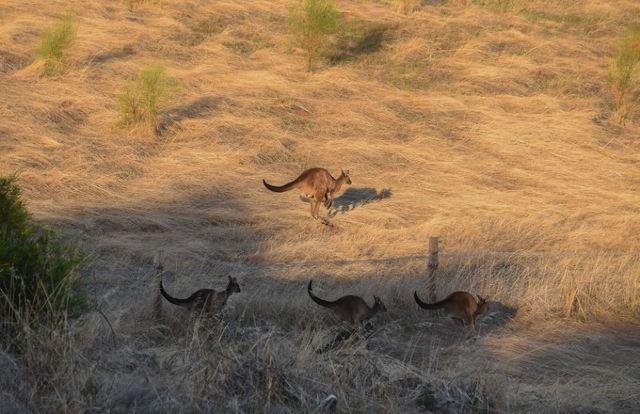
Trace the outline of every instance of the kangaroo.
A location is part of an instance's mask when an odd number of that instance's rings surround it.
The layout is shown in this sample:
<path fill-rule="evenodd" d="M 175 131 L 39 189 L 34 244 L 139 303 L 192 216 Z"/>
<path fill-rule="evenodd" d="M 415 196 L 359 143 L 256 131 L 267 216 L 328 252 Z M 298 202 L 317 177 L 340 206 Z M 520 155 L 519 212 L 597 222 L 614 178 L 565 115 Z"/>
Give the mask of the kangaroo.
<path fill-rule="evenodd" d="M 335 180 L 325 168 L 312 168 L 305 171 L 296 179 L 282 186 L 275 186 L 270 184 L 263 180 L 264 186 L 268 189 L 275 192 L 284 192 L 297 188 L 301 190 L 308 198 L 312 199 L 311 206 L 311 214 L 314 219 L 320 220 L 318 213 L 320 204 L 323 201 L 326 208 L 330 209 L 334 199 L 344 183 L 349 185 L 352 184 L 348 170 L 341 170 L 341 175 Z"/>
<path fill-rule="evenodd" d="M 430 304 L 423 302 L 414 290 L 414 298 L 416 302 L 421 308 L 430 310 L 442 308 L 448 315 L 464 324 L 466 323 L 475 334 L 476 332 L 475 322 L 477 317 L 483 314 L 487 311 L 488 305 L 485 298 L 478 295 L 478 299 L 477 303 L 472 294 L 462 291 L 457 291 L 451 294 L 441 301 Z"/>
<path fill-rule="evenodd" d="M 169 295 L 164 289 L 161 278 L 159 288 L 163 297 L 172 304 L 184 307 L 191 311 L 196 311 L 204 313 L 214 313 L 222 309 L 225 305 L 229 297 L 234 293 L 238 293 L 241 291 L 237 279 L 229 276 L 226 291 L 218 292 L 212 289 L 200 289 L 187 298 L 183 299 L 175 298 Z"/>
<path fill-rule="evenodd" d="M 308 293 L 312 300 L 321 306 L 329 308 L 341 319 L 354 325 L 357 325 L 371 318 L 378 313 L 388 311 L 379 297 L 374 296 L 374 305 L 371 307 L 359 296 L 350 295 L 344 296 L 334 301 L 327 301 L 319 298 L 312 293 L 312 280 L 310 280 L 308 286 Z"/>

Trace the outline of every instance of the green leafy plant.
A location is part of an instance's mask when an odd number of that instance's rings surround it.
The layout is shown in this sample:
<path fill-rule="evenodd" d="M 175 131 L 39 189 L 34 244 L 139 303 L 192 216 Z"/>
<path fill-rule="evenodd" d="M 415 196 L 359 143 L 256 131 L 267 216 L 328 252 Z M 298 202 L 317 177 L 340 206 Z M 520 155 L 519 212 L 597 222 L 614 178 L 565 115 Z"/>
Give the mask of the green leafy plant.
<path fill-rule="evenodd" d="M 640 25 L 630 27 L 620 41 L 616 50 L 614 53 L 608 75 L 608 81 L 611 85 L 614 96 L 614 108 L 619 114 L 621 123 L 625 122 L 631 114 L 632 108 L 628 98 L 634 90 L 638 88 L 638 70 L 640 67 Z"/>
<path fill-rule="evenodd" d="M 147 122 L 153 125 L 157 124 L 158 116 L 163 106 L 170 98 L 177 85 L 176 80 L 167 76 L 164 67 L 157 65 L 148 66 L 141 70 L 136 80 L 128 82 L 123 88 L 118 98 L 121 121 L 125 125 L 129 125 L 143 122 Z"/>
<path fill-rule="evenodd" d="M 58 22 L 47 29 L 42 33 L 37 51 L 37 55 L 44 61 L 44 74 L 47 76 L 54 76 L 66 70 L 68 63 L 68 51 L 75 39 L 77 29 L 75 20 L 72 16 L 67 15 Z"/>
<path fill-rule="evenodd" d="M 330 0 L 301 0 L 297 6 L 291 8 L 289 12 L 289 28 L 291 33 L 297 42 L 307 52 L 307 70 L 312 71 L 314 63 L 320 52 L 327 44 L 331 35 L 336 33 L 340 20 L 340 15 L 334 3 Z"/>
<path fill-rule="evenodd" d="M 73 289 L 74 273 L 82 258 L 76 248 L 62 241 L 54 231 L 44 228 L 33 221 L 22 200 L 20 190 L 16 183 L 16 176 L 0 177 L 0 338 L 7 338 L 26 321 L 30 323 L 42 322 L 51 323 L 65 316 L 68 311 L 77 311 L 82 307 L 83 297 Z"/>

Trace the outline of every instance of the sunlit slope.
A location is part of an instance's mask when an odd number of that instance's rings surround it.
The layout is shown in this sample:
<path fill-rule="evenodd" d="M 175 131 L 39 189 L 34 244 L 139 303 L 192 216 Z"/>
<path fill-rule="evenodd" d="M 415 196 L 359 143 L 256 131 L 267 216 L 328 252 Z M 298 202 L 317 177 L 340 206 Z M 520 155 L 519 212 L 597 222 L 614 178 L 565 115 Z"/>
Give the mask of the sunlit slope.
<path fill-rule="evenodd" d="M 2 51 L 4 59 L 1 87 L 2 174 L 18 171 L 36 216 L 86 224 L 95 219 L 90 209 L 118 209 L 149 218 L 150 209 L 176 209 L 184 213 L 196 207 L 191 201 L 238 204 L 215 219 L 258 228 L 286 238 L 285 228 L 295 233 L 318 231 L 309 219 L 308 207 L 291 194 L 273 195 L 260 186 L 263 177 L 280 184 L 293 178 L 306 166 L 325 166 L 337 175 L 340 168 L 350 169 L 355 188 L 388 189 L 387 197 L 334 218 L 342 232 L 328 236 L 328 246 L 347 238 L 344 255 L 386 255 L 391 244 L 395 255 L 421 251 L 426 234 L 441 234 L 450 249 L 516 250 L 583 249 L 635 250 L 638 246 L 638 130 L 632 125 L 622 128 L 608 121 L 606 71 L 621 25 L 639 12 L 634 2 L 533 3 L 525 10 L 506 11 L 456 4 L 423 7 L 407 17 L 397 13 L 394 5 L 381 2 L 338 2 L 346 22 L 362 21 L 384 28 L 381 45 L 333 65 L 324 60 L 314 74 L 304 72 L 304 56 L 288 41 L 285 2 L 169 2 L 140 5 L 131 13 L 120 3 L 55 2 L 42 4 L 9 1 L 2 4 Z M 117 95 L 123 84 L 145 65 L 161 62 L 180 83 L 180 89 L 166 106 L 162 133 L 118 127 Z M 78 37 L 72 51 L 72 68 L 57 78 L 42 77 L 34 53 L 40 29 L 68 9 L 78 17 Z M 339 254 L 319 245 L 314 254 Z M 159 217 L 160 225 L 173 228 L 170 217 Z M 304 254 L 299 251 L 286 246 L 288 256 Z"/>

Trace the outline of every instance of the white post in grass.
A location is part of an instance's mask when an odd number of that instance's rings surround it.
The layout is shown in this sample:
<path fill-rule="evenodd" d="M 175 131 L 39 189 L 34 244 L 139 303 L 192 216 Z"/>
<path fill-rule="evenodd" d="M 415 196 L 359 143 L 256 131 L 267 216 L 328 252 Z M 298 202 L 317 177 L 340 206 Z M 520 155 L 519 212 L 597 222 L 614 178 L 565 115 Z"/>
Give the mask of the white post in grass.
<path fill-rule="evenodd" d="M 438 267 L 439 263 L 438 254 L 438 250 L 439 238 L 436 236 L 429 237 L 427 266 L 428 272 L 429 285 L 430 299 L 432 302 L 436 300 L 436 271 Z"/>

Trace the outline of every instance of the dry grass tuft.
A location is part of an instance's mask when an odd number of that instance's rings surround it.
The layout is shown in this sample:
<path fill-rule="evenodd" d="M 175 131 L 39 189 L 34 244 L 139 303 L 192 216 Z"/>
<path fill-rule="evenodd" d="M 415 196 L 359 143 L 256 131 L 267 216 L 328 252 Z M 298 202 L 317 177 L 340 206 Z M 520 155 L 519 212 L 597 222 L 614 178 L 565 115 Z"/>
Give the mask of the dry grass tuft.
<path fill-rule="evenodd" d="M 417 7 L 420 3 L 420 1 L 418 0 L 397 0 L 398 6 L 397 4 L 398 9 L 398 12 L 407 15 L 413 12 Z"/>

